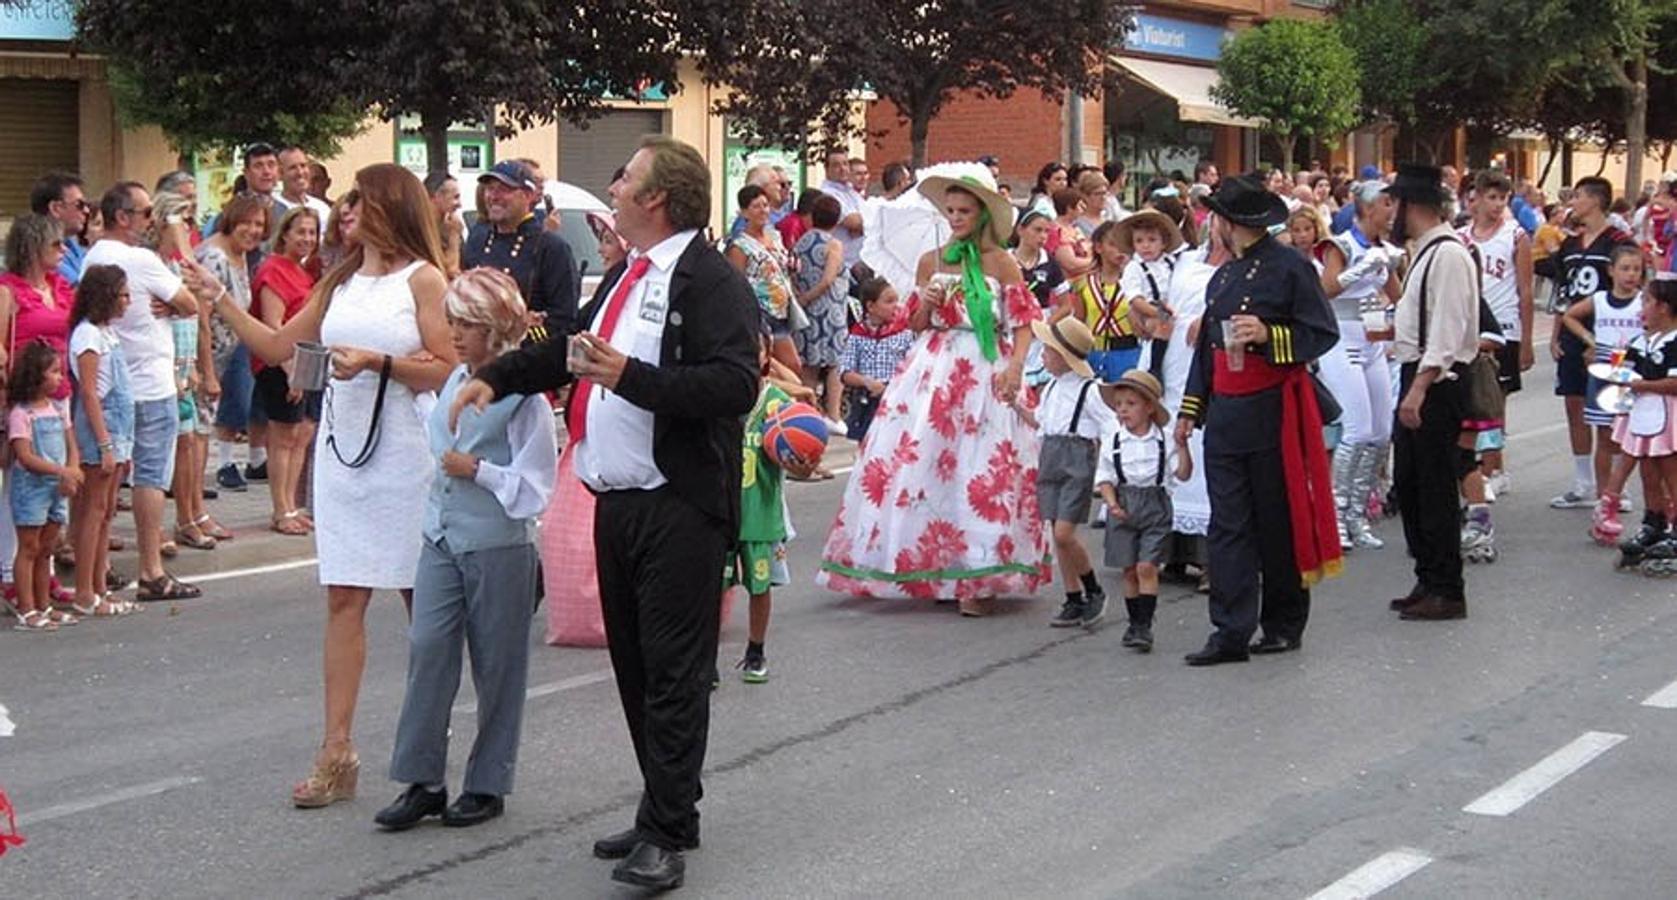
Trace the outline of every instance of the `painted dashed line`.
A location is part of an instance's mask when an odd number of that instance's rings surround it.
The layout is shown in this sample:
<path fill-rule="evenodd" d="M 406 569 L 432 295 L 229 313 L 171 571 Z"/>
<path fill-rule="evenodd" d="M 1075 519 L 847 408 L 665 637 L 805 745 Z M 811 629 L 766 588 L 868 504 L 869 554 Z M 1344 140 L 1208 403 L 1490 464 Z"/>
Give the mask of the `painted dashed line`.
<path fill-rule="evenodd" d="M 1674 681 L 1645 699 L 1641 705 L 1647 707 L 1663 709 L 1677 709 L 1677 681 Z"/>
<path fill-rule="evenodd" d="M 0 737 L 10 737 L 15 734 L 16 726 L 14 721 L 10 718 L 8 709 L 4 704 L 0 704 Z"/>
<path fill-rule="evenodd" d="M 34 825 L 115 804 L 148 797 L 200 783 L 203 779 L 196 777 L 175 777 L 147 783 L 117 790 L 87 798 L 19 814 L 18 825 Z"/>
<path fill-rule="evenodd" d="M 1463 811 L 1471 814 L 1507 817 L 1626 739 L 1625 735 L 1593 731 L 1587 732 L 1533 766 L 1464 807 Z"/>
<path fill-rule="evenodd" d="M 1433 861 L 1431 856 L 1422 851 L 1410 848 L 1400 848 L 1382 854 L 1311 896 L 1309 900 L 1360 900 L 1377 895 L 1419 871 Z"/>
<path fill-rule="evenodd" d="M 605 669 L 527 688 L 525 695 L 526 701 L 611 680 L 615 677 L 612 669 Z M 467 715 L 475 714 L 477 710 L 476 701 L 456 705 L 451 712 L 456 714 Z"/>

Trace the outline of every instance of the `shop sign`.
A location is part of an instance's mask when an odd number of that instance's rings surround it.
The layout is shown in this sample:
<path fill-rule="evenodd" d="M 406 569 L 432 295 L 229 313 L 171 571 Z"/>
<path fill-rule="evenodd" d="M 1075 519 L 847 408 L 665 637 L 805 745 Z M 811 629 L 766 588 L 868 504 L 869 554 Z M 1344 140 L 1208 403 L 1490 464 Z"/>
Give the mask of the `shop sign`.
<path fill-rule="evenodd" d="M 71 41 L 75 33 L 73 4 L 68 0 L 26 0 L 26 2 L 0 5 L 0 39 L 50 41 Z"/>
<path fill-rule="evenodd" d="M 448 171 L 458 179 L 472 180 L 492 166 L 491 143 L 486 137 L 459 137 L 451 134 L 448 139 Z M 429 171 L 426 146 L 423 137 L 404 135 L 398 138 L 396 162 L 418 175 L 423 176 Z"/>
<path fill-rule="evenodd" d="M 806 185 L 805 163 L 797 152 L 780 148 L 748 149 L 745 144 L 730 133 L 724 140 L 724 175 L 723 180 L 724 222 L 731 225 L 737 212 L 737 192 L 744 186 L 746 173 L 754 166 L 764 163 L 782 168 L 789 175 L 793 185 L 793 201 Z"/>
<path fill-rule="evenodd" d="M 1229 30 L 1220 26 L 1147 14 L 1135 14 L 1134 27 L 1125 37 L 1124 50 L 1161 56 L 1213 62 L 1219 59 L 1223 42 L 1229 35 Z"/>

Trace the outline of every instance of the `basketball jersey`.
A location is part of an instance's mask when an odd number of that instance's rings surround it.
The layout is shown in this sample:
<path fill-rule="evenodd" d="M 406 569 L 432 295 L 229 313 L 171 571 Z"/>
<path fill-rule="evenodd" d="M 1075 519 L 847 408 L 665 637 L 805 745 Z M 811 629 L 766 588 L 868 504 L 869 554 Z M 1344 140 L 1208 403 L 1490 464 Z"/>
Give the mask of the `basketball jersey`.
<path fill-rule="evenodd" d="M 1557 307 L 1553 312 L 1562 313 L 1572 304 L 1610 288 L 1610 274 L 1611 254 L 1614 247 L 1620 244 L 1632 243 L 1631 237 L 1622 230 L 1609 226 L 1587 247 L 1583 245 L 1581 236 L 1566 237 L 1558 253 L 1560 280 L 1555 295 Z"/>
<path fill-rule="evenodd" d="M 1481 293 L 1508 341 L 1519 341 L 1522 336 L 1520 324 L 1518 287 L 1515 258 L 1517 240 L 1523 229 L 1510 217 L 1505 219 L 1499 227 L 1489 238 L 1479 239 L 1475 237 L 1472 222 L 1457 232 L 1464 243 L 1477 249 L 1482 268 Z"/>
<path fill-rule="evenodd" d="M 1621 306 L 1614 303 L 1611 292 L 1603 290 L 1593 296 L 1593 319 L 1592 330 L 1596 344 L 1595 361 L 1607 361 L 1613 349 L 1620 347 L 1628 347 L 1644 333 L 1641 320 L 1642 296 L 1640 291 Z"/>
<path fill-rule="evenodd" d="M 1384 285 L 1366 279 L 1351 285 L 1332 298 L 1330 303 L 1338 320 L 1360 321 L 1365 307 L 1372 309 L 1377 307 L 1372 298 L 1379 296 Z M 1352 268 L 1363 260 L 1371 246 L 1358 227 L 1353 227 L 1329 238 L 1345 257 L 1345 265 L 1341 272 Z"/>

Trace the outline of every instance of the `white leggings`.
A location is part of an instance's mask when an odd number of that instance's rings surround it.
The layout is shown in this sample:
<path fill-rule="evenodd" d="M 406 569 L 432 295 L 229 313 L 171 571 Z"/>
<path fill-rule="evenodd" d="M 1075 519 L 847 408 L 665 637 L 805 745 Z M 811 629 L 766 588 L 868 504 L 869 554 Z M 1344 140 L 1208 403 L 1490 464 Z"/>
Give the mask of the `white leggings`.
<path fill-rule="evenodd" d="M 1340 340 L 1331 351 L 1320 358 L 1320 377 L 1343 409 L 1341 442 L 1346 445 L 1387 443 L 1391 438 L 1394 410 L 1391 371 L 1387 363 L 1389 346 L 1383 342 L 1368 342 L 1362 322 L 1340 320 Z"/>

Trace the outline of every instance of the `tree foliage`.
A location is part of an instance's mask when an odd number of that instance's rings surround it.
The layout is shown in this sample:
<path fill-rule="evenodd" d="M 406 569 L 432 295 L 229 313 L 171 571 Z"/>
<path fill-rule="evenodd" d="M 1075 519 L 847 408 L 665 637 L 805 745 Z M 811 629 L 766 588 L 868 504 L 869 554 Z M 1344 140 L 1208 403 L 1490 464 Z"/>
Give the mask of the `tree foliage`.
<path fill-rule="evenodd" d="M 1102 0 L 1043 0 L 1025 5 L 1009 0 L 931 0 L 910 4 L 886 0 L 740 0 L 707 17 L 690 37 L 706 81 L 733 89 L 717 106 L 748 144 L 812 149 L 812 125 L 828 143 L 859 135 L 861 128 L 850 113 L 861 92 L 893 102 L 909 125 L 915 165 L 923 164 L 929 122 L 958 94 L 969 91 L 988 97 L 1006 97 L 1023 88 L 1037 89 L 1056 102 L 1070 91 L 1093 93 L 1102 87 L 1105 54 L 1121 42 L 1133 19 L 1127 7 Z"/>
<path fill-rule="evenodd" d="M 1426 51 L 1430 36 L 1418 4 L 1409 0 L 1343 0 L 1336 6 L 1334 21 L 1342 40 L 1354 54 L 1358 67 L 1363 123 L 1388 122 L 1410 126 L 1417 122 L 1422 99 L 1429 96 L 1442 80 L 1442 72 L 1428 57 Z"/>
<path fill-rule="evenodd" d="M 1212 96 L 1238 115 L 1262 120 L 1262 129 L 1274 136 L 1282 147 L 1284 169 L 1292 169 L 1294 145 L 1300 136 L 1335 140 L 1358 123 L 1360 104 L 1359 73 L 1355 56 L 1330 23 L 1279 18 L 1236 35 L 1224 48 L 1218 64 L 1219 84 L 1212 88 Z"/>

